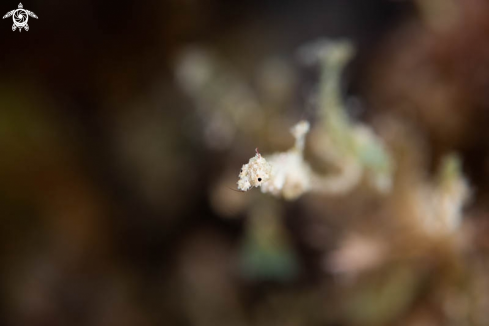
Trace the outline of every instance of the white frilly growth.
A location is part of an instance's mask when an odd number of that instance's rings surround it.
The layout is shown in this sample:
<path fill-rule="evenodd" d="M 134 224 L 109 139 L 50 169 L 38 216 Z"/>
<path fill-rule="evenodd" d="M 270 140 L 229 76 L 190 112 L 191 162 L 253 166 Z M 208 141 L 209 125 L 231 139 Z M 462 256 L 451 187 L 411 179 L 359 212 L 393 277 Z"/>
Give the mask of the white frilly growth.
<path fill-rule="evenodd" d="M 250 159 L 248 163 L 243 165 L 239 175 L 239 180 L 237 183 L 239 190 L 243 191 L 247 191 L 253 187 L 259 187 L 270 179 L 272 167 L 266 159 L 262 157 L 260 153 L 256 149 L 256 155 Z"/>
<path fill-rule="evenodd" d="M 297 198 L 306 192 L 310 190 L 311 180 L 312 175 L 310 166 L 304 161 L 303 154 L 305 139 L 306 134 L 309 132 L 310 127 L 309 123 L 305 121 L 301 121 L 290 130 L 295 138 L 295 146 L 286 152 L 271 155 L 268 159 L 272 167 L 270 179 L 261 186 L 262 192 L 266 193 L 270 193 L 275 196 L 281 196 L 288 200 L 292 200 Z"/>
<path fill-rule="evenodd" d="M 290 200 L 295 199 L 304 193 L 310 190 L 311 176 L 311 170 L 309 166 L 303 159 L 303 152 L 306 135 L 311 127 L 307 121 L 301 121 L 290 130 L 296 139 L 295 146 L 286 152 L 274 154 L 264 159 L 258 152 L 254 157 L 250 159 L 248 164 L 243 165 L 239 176 L 238 187 L 239 190 L 246 191 L 253 187 L 261 187 L 262 193 L 270 193 L 275 196 L 280 196 Z"/>

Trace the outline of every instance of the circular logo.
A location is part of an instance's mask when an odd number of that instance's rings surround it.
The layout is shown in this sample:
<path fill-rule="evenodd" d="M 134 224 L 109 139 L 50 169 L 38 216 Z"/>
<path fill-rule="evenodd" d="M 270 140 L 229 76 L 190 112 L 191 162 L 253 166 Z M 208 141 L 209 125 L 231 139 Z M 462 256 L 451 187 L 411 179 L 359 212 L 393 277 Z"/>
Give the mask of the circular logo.
<path fill-rule="evenodd" d="M 28 18 L 28 16 L 25 10 L 21 9 L 16 9 L 13 15 L 13 19 L 14 23 L 17 27 L 23 27 L 27 24 Z"/>

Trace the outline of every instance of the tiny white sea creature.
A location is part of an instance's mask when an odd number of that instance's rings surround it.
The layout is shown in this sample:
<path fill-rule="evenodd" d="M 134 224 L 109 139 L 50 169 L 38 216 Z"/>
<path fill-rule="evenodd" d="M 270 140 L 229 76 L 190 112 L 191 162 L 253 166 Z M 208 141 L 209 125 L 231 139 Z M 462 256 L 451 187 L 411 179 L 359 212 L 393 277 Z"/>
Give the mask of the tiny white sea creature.
<path fill-rule="evenodd" d="M 258 187 L 269 180 L 271 173 L 272 168 L 265 158 L 263 158 L 256 148 L 256 155 L 250 159 L 248 163 L 243 165 L 239 175 L 238 189 L 242 191 L 246 191 L 253 187 Z"/>
<path fill-rule="evenodd" d="M 256 150 L 256 155 L 249 160 L 248 164 L 244 164 L 239 175 L 238 188 L 241 191 L 247 191 L 253 187 L 261 187 L 262 193 L 270 193 L 275 196 L 282 196 L 287 199 L 295 199 L 310 189 L 311 170 L 308 164 L 304 161 L 303 156 L 305 137 L 311 127 L 307 121 L 301 121 L 290 130 L 296 139 L 295 146 L 286 152 L 274 154 L 265 158 Z"/>

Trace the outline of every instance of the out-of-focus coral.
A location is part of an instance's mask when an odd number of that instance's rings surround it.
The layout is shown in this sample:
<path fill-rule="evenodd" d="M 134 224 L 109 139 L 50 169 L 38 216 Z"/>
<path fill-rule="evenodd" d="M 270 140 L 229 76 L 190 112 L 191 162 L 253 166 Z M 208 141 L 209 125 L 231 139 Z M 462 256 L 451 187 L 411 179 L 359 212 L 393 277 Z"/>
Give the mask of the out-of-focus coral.
<path fill-rule="evenodd" d="M 371 180 L 372 185 L 381 192 L 388 192 L 391 186 L 393 169 L 393 163 L 381 139 L 374 134 L 371 128 L 361 122 L 353 123 L 347 114 L 340 87 L 341 74 L 345 66 L 354 54 L 354 47 L 348 41 L 334 41 L 323 40 L 302 49 L 303 56 L 309 61 L 313 58 L 320 63 L 321 71 L 321 77 L 319 99 L 319 109 L 322 125 L 318 126 L 318 133 L 313 142 L 313 146 L 318 154 L 328 162 L 340 168 L 344 183 L 335 181 L 332 186 L 325 180 L 315 185 L 319 190 L 324 189 L 326 193 L 331 192 L 347 192 L 357 185 L 364 172 Z"/>
<path fill-rule="evenodd" d="M 386 259 L 386 255 L 388 251 L 388 244 L 381 239 L 373 237 L 363 236 L 356 233 L 344 238 L 340 244 L 338 250 L 328 255 L 325 265 L 326 270 L 340 274 L 354 276 L 356 275 L 377 267 Z"/>
<path fill-rule="evenodd" d="M 421 220 L 420 222 L 424 227 L 427 232 L 436 234 L 441 233 L 452 233 L 460 227 L 462 218 L 462 209 L 469 198 L 469 191 L 467 182 L 461 174 L 461 170 L 459 159 L 454 156 L 446 156 L 443 160 L 439 169 L 435 185 L 420 185 L 421 189 L 414 192 L 418 197 L 418 202 L 412 204 L 420 211 L 417 215 Z"/>
<path fill-rule="evenodd" d="M 462 150 L 486 162 L 487 156 L 483 143 L 486 136 L 487 106 L 489 102 L 486 90 L 488 84 L 489 18 L 489 4 L 483 0 L 458 1 L 421 0 L 415 2 L 419 19 L 414 19 L 388 34 L 375 56 L 366 69 L 367 77 L 364 84 L 364 96 L 377 113 L 394 112 L 407 122 L 416 124 L 419 131 L 427 135 L 433 155 L 438 158 L 448 151 Z M 475 182 L 486 180 L 486 172 L 480 172 Z"/>
<path fill-rule="evenodd" d="M 226 149 L 230 147 L 238 130 L 258 130 L 263 121 L 263 115 L 253 90 L 244 82 L 242 77 L 228 65 L 211 52 L 203 49 L 191 48 L 181 54 L 178 58 L 176 66 L 176 74 L 177 80 L 183 89 L 193 100 L 197 108 L 199 118 L 202 123 L 203 133 L 203 138 L 207 146 L 214 149 Z"/>
<path fill-rule="evenodd" d="M 300 50 L 303 61 L 321 63 L 321 79 L 318 98 L 318 121 L 314 121 L 310 143 L 311 154 L 323 164 L 337 169 L 325 175 L 319 174 L 304 158 L 306 136 L 310 127 L 308 122 L 302 121 L 291 129 L 296 143 L 290 150 L 267 156 L 258 153 L 241 169 L 238 190 L 246 191 L 253 187 L 261 187 L 262 192 L 293 201 L 309 191 L 317 196 L 334 198 L 350 192 L 350 196 L 365 196 L 353 191 L 365 180 L 371 189 L 385 195 L 377 199 L 379 208 L 365 216 L 357 216 L 349 221 L 360 230 L 353 229 L 338 237 L 337 249 L 323 254 L 323 271 L 350 281 L 336 285 L 345 293 L 339 308 L 342 313 L 340 319 L 352 324 L 382 325 L 390 323 L 410 309 L 430 275 L 420 264 L 431 257 L 435 257 L 428 270 L 437 271 L 439 265 L 453 268 L 446 284 L 441 284 L 436 290 L 443 291 L 459 280 L 465 271 L 460 262 L 460 254 L 469 248 L 463 243 L 463 209 L 471 195 L 467 181 L 462 173 L 460 159 L 455 155 L 446 155 L 442 160 L 435 179 L 427 175 L 426 166 L 418 159 L 427 155 L 409 135 L 408 128 L 394 131 L 396 124 L 387 119 L 380 122 L 381 133 L 388 138 L 384 140 L 365 123 L 355 122 L 348 116 L 340 86 L 341 73 L 353 54 L 353 48 L 349 42 L 320 41 Z M 280 280 L 291 269 L 290 248 L 275 245 L 276 239 L 285 239 L 276 214 L 265 213 L 256 207 L 274 207 L 266 201 L 255 199 L 249 203 L 252 207 L 249 217 L 249 226 L 246 233 L 242 268 L 256 279 L 269 279 Z M 460 316 L 445 311 L 444 318 L 455 320 Z M 376 220 L 380 224 L 374 232 L 371 223 Z M 337 214 L 340 215 L 348 210 L 340 207 Z M 461 294 L 459 299 L 464 301 L 465 294 Z M 346 223 L 342 226 L 348 229 L 351 225 Z"/>
<path fill-rule="evenodd" d="M 0 35 L 3 51 L 0 99 L 0 325 L 75 325 L 320 326 L 444 326 L 489 325 L 489 213 L 488 80 L 489 1 L 480 0 L 347 1 L 278 1 L 174 0 L 159 2 L 77 2 L 57 8 L 42 1 L 53 18 L 31 33 Z"/>
<path fill-rule="evenodd" d="M 288 281 L 297 276 L 299 269 L 297 258 L 291 245 L 288 233 L 284 228 L 280 220 L 280 208 L 275 205 L 261 201 L 253 208 L 248 219 L 246 233 L 241 248 L 241 270 L 244 276 L 249 279 L 260 280 Z"/>

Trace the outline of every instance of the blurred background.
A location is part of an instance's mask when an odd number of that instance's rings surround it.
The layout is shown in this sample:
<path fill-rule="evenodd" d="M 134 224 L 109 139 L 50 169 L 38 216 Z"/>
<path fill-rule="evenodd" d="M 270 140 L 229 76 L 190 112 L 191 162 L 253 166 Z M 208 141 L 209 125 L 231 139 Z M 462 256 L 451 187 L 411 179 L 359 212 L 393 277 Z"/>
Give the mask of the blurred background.
<path fill-rule="evenodd" d="M 11 17 L 0 22 L 0 325 L 195 325 L 210 326 L 281 325 L 489 325 L 489 245 L 488 236 L 489 145 L 489 5 L 483 0 L 302 0 L 250 0 L 78 1 L 34 0 L 21 3 L 40 18 L 29 18 L 29 31 L 13 32 Z M 274 198 L 255 189 L 245 193 L 235 192 L 240 167 L 252 157 L 257 146 L 263 154 L 287 150 L 294 143 L 288 129 L 303 118 L 314 124 L 317 118 L 315 95 L 321 68 L 302 64 L 297 49 L 320 38 L 351 40 L 357 53 L 341 77 L 341 91 L 349 116 L 370 126 L 393 147 L 399 186 L 383 197 L 362 186 L 342 196 L 307 194 L 292 202 Z M 413 231 L 411 212 L 416 206 L 417 185 L 431 180 L 444 154 L 458 152 L 472 195 L 463 212 L 463 223 L 447 236 Z M 2 15 L 18 7 L 18 2 L 2 1 Z"/>

